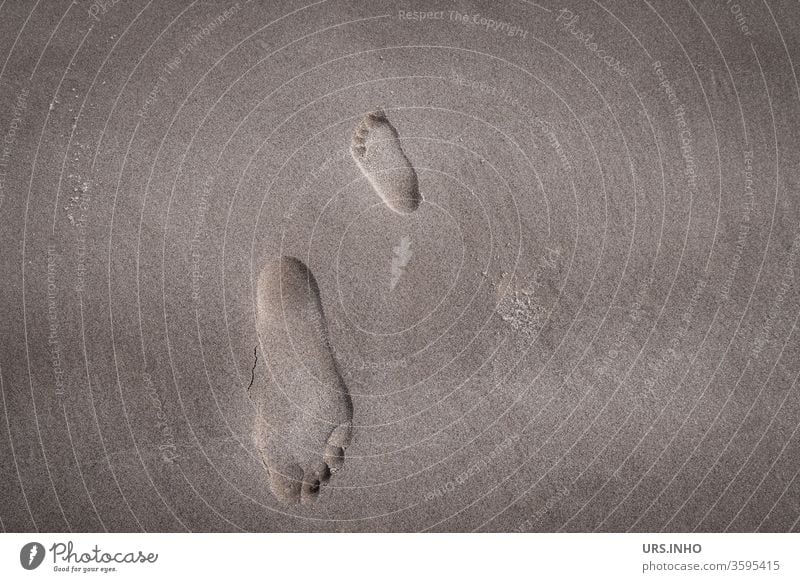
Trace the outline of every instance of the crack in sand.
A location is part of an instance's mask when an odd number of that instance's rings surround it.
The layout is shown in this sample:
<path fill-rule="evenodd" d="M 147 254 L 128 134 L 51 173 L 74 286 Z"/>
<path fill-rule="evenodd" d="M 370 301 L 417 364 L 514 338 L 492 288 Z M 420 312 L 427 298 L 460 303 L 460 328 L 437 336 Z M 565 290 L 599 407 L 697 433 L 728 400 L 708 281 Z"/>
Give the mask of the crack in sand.
<path fill-rule="evenodd" d="M 254 362 L 251 371 L 251 379 L 247 389 L 248 396 L 252 387 L 254 383 L 255 375 L 255 371 L 257 364 L 258 358 L 257 354 L 258 344 L 254 348 Z"/>

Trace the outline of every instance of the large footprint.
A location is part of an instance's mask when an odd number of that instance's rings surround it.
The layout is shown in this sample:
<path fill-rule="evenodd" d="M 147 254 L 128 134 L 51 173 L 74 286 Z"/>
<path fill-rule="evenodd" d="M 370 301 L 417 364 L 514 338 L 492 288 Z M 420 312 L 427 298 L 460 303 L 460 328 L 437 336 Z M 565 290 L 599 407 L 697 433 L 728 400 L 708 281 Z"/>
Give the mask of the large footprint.
<path fill-rule="evenodd" d="M 388 120 L 384 112 L 380 110 L 367 114 L 360 123 L 353 136 L 350 151 L 359 168 L 386 205 L 397 213 L 406 214 L 414 211 L 419 207 L 421 200 L 416 172 L 401 148 L 398 133 Z"/>
<path fill-rule="evenodd" d="M 352 403 L 338 370 L 328 339 L 327 326 L 316 281 L 309 269 L 298 258 L 282 257 L 265 266 L 259 275 L 257 293 L 257 328 L 266 365 L 258 367 L 250 393 L 257 410 L 254 438 L 268 472 L 270 487 L 275 496 L 287 503 L 310 502 L 318 496 L 320 488 L 344 462 L 344 451 L 351 439 Z"/>

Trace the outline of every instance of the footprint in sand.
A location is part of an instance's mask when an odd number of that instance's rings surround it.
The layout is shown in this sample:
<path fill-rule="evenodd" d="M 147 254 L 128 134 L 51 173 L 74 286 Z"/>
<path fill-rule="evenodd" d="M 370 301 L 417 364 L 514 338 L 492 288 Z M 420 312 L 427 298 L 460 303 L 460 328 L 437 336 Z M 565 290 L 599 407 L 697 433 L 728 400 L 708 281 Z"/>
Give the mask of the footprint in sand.
<path fill-rule="evenodd" d="M 266 265 L 259 274 L 257 293 L 257 328 L 266 365 L 259 365 L 250 394 L 256 406 L 257 414 L 253 437 L 269 474 L 270 489 L 277 497 L 287 503 L 310 502 L 318 496 L 320 488 L 344 462 L 344 451 L 351 439 L 352 405 L 349 395 L 340 375 L 328 341 L 327 326 L 316 281 L 309 269 L 300 260 L 290 257 L 282 257 Z"/>
<path fill-rule="evenodd" d="M 402 149 L 397 131 L 391 124 L 383 111 L 379 110 L 367 114 L 360 123 L 353 136 L 350 151 L 353 158 L 374 189 L 388 207 L 400 214 L 411 213 L 419 207 L 421 200 L 416 173 Z"/>

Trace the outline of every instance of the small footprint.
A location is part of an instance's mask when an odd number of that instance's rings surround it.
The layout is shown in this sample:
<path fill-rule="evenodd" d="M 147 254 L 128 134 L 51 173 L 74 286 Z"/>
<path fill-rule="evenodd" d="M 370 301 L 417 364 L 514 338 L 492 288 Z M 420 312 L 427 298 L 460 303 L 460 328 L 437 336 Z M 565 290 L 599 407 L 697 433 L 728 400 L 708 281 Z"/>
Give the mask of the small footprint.
<path fill-rule="evenodd" d="M 411 213 L 419 207 L 422 199 L 419 191 L 417 175 L 402 149 L 397 131 L 391 124 L 382 110 L 377 110 L 369 113 L 362 119 L 351 140 L 350 152 L 357 165 L 386 205 L 394 211 L 401 214 Z"/>
<path fill-rule="evenodd" d="M 350 443 L 352 430 L 352 405 L 350 397 L 337 368 L 328 339 L 327 326 L 315 277 L 300 260 L 290 257 L 282 257 L 267 264 L 259 274 L 257 293 L 257 327 L 265 362 L 259 365 L 250 394 L 256 406 L 257 414 L 253 437 L 269 475 L 270 488 L 276 497 L 287 503 L 310 502 L 318 496 L 320 488 L 344 464 L 344 451 Z"/>

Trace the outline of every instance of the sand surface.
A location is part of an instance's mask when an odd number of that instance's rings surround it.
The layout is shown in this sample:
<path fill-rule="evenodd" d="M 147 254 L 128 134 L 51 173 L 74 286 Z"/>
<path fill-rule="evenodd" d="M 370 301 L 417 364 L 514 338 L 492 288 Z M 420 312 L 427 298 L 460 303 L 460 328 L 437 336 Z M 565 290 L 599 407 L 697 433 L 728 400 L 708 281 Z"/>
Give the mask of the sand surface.
<path fill-rule="evenodd" d="M 798 274 L 800 254 L 800 11 L 796 3 L 653 2 L 397 1 L 243 2 L 64 2 L 0 4 L 0 318 L 0 528 L 13 531 L 800 531 L 800 351 Z M 289 257 L 313 274 L 314 288 L 286 287 L 263 275 Z M 276 496 L 268 464 L 288 468 Z M 352 424 L 347 438 L 331 429 Z"/>

